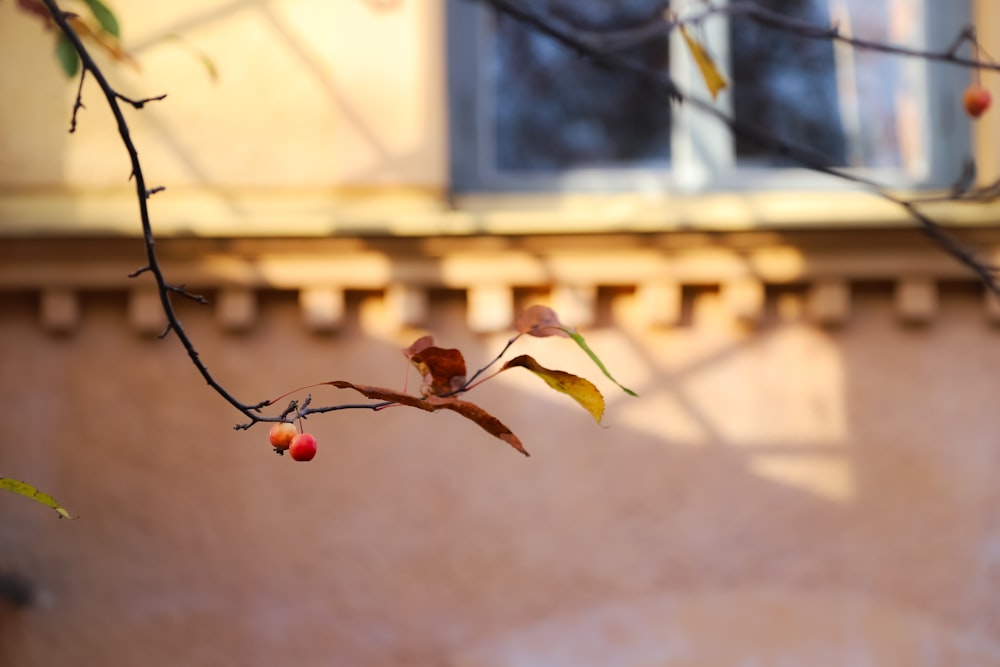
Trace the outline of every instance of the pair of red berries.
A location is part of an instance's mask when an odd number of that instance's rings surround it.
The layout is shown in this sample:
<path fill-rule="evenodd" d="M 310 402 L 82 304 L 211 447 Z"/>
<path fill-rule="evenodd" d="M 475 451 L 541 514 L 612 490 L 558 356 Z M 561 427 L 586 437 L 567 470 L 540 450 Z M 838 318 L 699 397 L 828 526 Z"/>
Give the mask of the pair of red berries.
<path fill-rule="evenodd" d="M 279 422 L 272 425 L 269 432 L 269 442 L 280 454 L 287 450 L 293 460 L 300 461 L 308 461 L 313 459 L 317 450 L 317 442 L 314 436 L 308 433 L 299 433 L 294 425 L 288 422 Z"/>

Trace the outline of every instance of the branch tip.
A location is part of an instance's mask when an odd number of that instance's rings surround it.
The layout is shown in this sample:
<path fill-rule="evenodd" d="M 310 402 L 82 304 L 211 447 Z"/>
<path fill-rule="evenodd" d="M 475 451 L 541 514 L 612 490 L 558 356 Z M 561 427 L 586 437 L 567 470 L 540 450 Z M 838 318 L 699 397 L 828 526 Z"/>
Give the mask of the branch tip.
<path fill-rule="evenodd" d="M 158 96 L 138 99 L 134 99 L 115 91 L 114 96 L 124 102 L 136 109 L 143 109 L 147 103 L 163 100 L 168 94 L 162 94 Z"/>
<path fill-rule="evenodd" d="M 187 291 L 183 284 L 176 286 L 171 284 L 165 283 L 162 288 L 162 289 L 176 293 L 197 303 L 203 305 L 208 305 L 208 301 L 204 296 Z"/>
<path fill-rule="evenodd" d="M 71 121 L 69 131 L 69 133 L 75 133 L 77 125 L 77 117 L 79 109 L 86 109 L 82 101 L 82 89 L 88 68 L 85 66 L 81 66 L 81 70 L 77 93 L 71 115 Z"/>

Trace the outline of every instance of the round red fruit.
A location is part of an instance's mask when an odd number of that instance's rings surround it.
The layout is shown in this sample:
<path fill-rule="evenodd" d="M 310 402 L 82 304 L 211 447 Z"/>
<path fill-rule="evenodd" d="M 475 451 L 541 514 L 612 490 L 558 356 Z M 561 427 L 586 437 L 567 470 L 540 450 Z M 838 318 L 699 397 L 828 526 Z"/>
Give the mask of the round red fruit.
<path fill-rule="evenodd" d="M 966 112 L 971 118 L 978 118 L 991 106 L 992 98 L 990 92 L 986 89 L 972 84 L 963 94 L 963 105 Z"/>
<path fill-rule="evenodd" d="M 293 424 L 288 422 L 279 422 L 272 425 L 269 432 L 269 440 L 271 445 L 277 449 L 283 450 L 288 449 L 292 440 L 297 434 L 297 430 Z"/>
<path fill-rule="evenodd" d="M 317 442 L 314 436 L 308 433 L 302 433 L 294 436 L 290 442 L 289 451 L 291 458 L 297 461 L 308 461 L 313 459 L 317 450 Z"/>

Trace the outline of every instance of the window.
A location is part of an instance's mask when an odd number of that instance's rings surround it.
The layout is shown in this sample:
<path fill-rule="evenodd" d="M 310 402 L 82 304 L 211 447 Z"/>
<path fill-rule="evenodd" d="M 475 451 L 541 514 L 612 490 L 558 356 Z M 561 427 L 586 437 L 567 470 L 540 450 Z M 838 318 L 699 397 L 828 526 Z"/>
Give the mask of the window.
<path fill-rule="evenodd" d="M 716 120 L 692 108 L 670 104 L 665 95 L 634 75 L 601 67 L 545 35 L 476 1 L 450 0 L 448 11 L 452 182 L 455 192 L 650 190 L 655 191 L 763 188 L 834 187 L 843 185 L 777 157 L 770 150 L 731 133 Z M 729 18 L 714 16 L 693 31 L 706 43 L 732 84 L 715 103 L 738 120 L 762 126 L 785 140 L 809 146 L 831 165 L 852 169 L 895 186 L 943 186 L 955 181 L 969 152 L 969 125 L 958 102 L 969 77 L 955 66 L 855 49 L 825 41 L 790 35 L 735 14 Z M 931 2 L 927 0 L 761 0 L 758 5 L 819 25 L 837 25 L 842 33 L 924 49 L 945 50 L 969 19 L 967 2 Z M 549 16 L 580 31 L 619 31 L 655 21 L 663 12 L 664 0 L 521 0 L 524 7 Z M 666 70 L 687 91 L 704 98 L 709 96 L 677 32 L 635 45 L 624 53 L 649 67 Z M 704 5 L 687 2 L 693 12 Z"/>

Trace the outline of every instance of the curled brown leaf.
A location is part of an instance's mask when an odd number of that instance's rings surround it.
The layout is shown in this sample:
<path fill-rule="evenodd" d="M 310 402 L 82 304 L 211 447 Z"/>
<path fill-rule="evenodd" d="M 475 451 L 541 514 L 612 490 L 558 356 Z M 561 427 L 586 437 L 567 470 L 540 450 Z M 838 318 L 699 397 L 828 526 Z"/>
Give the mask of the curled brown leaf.
<path fill-rule="evenodd" d="M 466 381 L 467 371 L 464 357 L 458 349 L 446 349 L 433 346 L 428 346 L 410 356 L 409 360 L 417 369 L 423 379 L 421 390 L 422 396 L 444 396 L 458 391 Z"/>
<path fill-rule="evenodd" d="M 426 335 L 419 338 L 412 344 L 408 347 L 403 349 L 402 351 L 405 357 L 409 360 L 415 355 L 427 348 L 433 346 L 434 341 L 433 337 L 429 335 Z"/>
<path fill-rule="evenodd" d="M 476 423 L 486 431 L 509 444 L 515 449 L 526 456 L 530 455 L 515 434 L 505 425 L 496 418 L 475 403 L 452 398 L 429 397 L 426 402 L 440 409 L 447 409 L 458 413 Z"/>
<path fill-rule="evenodd" d="M 417 408 L 425 411 L 432 412 L 444 409 L 456 412 L 477 424 L 489 433 L 507 443 L 526 456 L 529 455 L 516 435 L 505 425 L 478 405 L 453 398 L 430 396 L 426 400 L 387 388 L 367 385 L 359 385 L 346 381 L 337 380 L 328 383 L 338 388 L 351 389 L 371 399 L 388 401 Z"/>

